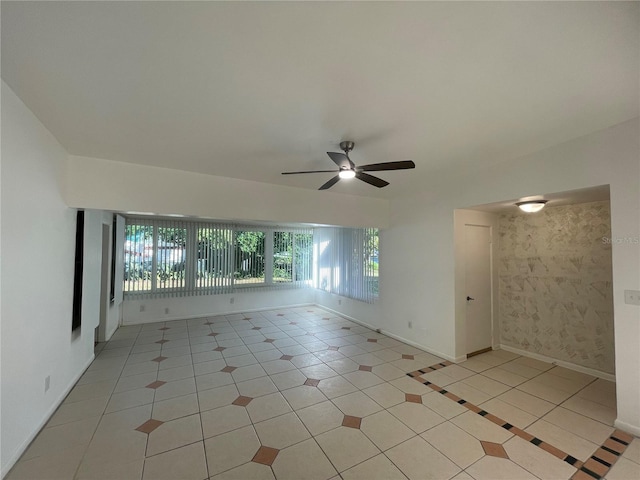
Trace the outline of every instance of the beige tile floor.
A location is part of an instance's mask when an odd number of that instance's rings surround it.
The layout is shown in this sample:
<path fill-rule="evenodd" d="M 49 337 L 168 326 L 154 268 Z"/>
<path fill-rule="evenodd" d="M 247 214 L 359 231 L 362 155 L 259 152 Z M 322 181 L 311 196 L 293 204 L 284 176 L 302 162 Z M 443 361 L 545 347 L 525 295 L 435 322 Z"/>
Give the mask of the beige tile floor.
<path fill-rule="evenodd" d="M 458 365 L 438 366 L 443 360 L 313 306 L 119 328 L 109 343 L 98 345 L 96 359 L 6 478 L 10 480 L 25 479 L 199 480 L 209 479 L 459 479 L 546 479 L 593 478 L 561 458 L 584 463 L 614 434 L 615 388 L 610 382 L 503 351 L 488 352 Z M 640 478 L 640 440 L 634 438 L 620 457 L 600 450 L 616 462 L 606 475 L 609 480 Z M 433 364 L 437 370 L 423 370 Z"/>

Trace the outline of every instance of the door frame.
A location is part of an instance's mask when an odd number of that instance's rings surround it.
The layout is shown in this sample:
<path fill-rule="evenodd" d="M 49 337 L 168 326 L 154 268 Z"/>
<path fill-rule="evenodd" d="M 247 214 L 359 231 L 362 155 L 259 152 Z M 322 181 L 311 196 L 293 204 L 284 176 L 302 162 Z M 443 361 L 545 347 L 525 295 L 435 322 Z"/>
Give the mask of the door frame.
<path fill-rule="evenodd" d="M 111 263 L 111 239 L 112 237 L 111 226 L 105 223 L 101 223 L 101 234 L 102 240 L 101 263 L 100 300 L 100 315 L 98 329 L 97 341 L 102 342 L 106 342 L 106 333 L 107 317 L 109 313 L 110 293 Z"/>
<path fill-rule="evenodd" d="M 466 268 L 465 225 L 488 227 L 490 235 L 491 314 L 491 346 L 494 350 L 500 343 L 499 316 L 498 253 L 498 215 L 475 210 L 457 209 L 454 212 L 454 271 L 455 295 L 454 299 L 455 313 L 455 358 L 457 362 L 464 361 L 467 357 L 467 335 Z"/>

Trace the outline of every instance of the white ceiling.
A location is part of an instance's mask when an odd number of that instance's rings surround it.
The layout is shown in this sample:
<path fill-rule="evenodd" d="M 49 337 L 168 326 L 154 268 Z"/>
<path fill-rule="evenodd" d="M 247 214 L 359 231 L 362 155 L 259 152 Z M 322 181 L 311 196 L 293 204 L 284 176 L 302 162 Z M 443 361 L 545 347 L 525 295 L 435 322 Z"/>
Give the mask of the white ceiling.
<path fill-rule="evenodd" d="M 482 211 L 495 214 L 510 213 L 521 213 L 515 202 L 542 200 L 547 200 L 545 208 L 575 204 L 605 201 L 610 201 L 610 188 L 608 184 L 599 186 L 562 192 L 550 193 L 541 195 L 529 196 L 488 204 L 469 207 L 469 209 Z"/>
<path fill-rule="evenodd" d="M 443 171 L 474 168 L 520 156 L 624 121 L 639 115 L 640 4 L 619 2 L 372 2 L 1 2 L 2 77 L 72 154 L 315 189 L 332 175 L 280 176 L 282 171 L 333 168 L 324 151 L 336 151 L 340 139 L 354 140 L 357 146 L 351 156 L 357 164 L 413 159 L 418 166 L 414 172 L 380 172 L 392 185 L 380 190 L 357 181 L 341 181 L 332 191 L 390 197 L 417 191 Z"/>

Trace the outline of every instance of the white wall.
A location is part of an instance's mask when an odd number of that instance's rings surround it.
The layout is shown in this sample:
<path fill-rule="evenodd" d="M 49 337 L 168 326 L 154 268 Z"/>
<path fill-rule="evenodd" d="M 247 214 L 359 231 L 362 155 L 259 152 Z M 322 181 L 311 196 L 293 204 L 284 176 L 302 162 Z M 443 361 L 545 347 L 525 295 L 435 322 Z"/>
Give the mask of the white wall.
<path fill-rule="evenodd" d="M 66 194 L 65 198 L 69 206 L 124 212 L 128 211 L 161 214 L 179 214 L 213 219 L 279 222 L 284 223 L 312 223 L 343 226 L 370 227 L 386 227 L 389 216 L 389 202 L 383 199 L 309 190 L 187 172 L 84 157 L 71 156 L 68 161 Z"/>
<path fill-rule="evenodd" d="M 100 304 L 102 261 L 102 212 L 89 210 L 86 210 L 84 221 L 84 245 L 83 268 L 82 313 L 82 326 L 83 330 L 91 330 L 92 335 L 94 335 L 94 329 L 99 326 L 100 312 Z"/>
<path fill-rule="evenodd" d="M 380 311 L 380 306 L 379 301 L 372 303 L 367 303 L 327 292 L 323 290 L 314 289 L 315 294 L 314 303 L 345 316 L 373 329 L 381 328 L 383 323 L 379 317 Z"/>
<path fill-rule="evenodd" d="M 528 195 L 558 192 L 609 184 L 611 193 L 612 237 L 640 238 L 640 148 L 639 123 L 636 119 L 515 160 L 458 176 L 442 176 L 425 186 L 423 193 L 391 202 L 391 228 L 382 231 L 381 246 L 381 287 L 383 328 L 404 337 L 410 336 L 405 322 L 412 318 L 415 326 L 426 329 L 419 341 L 426 347 L 456 357 L 464 354 L 456 340 L 455 313 L 454 209 L 513 199 Z M 640 290 L 640 248 L 637 243 L 613 244 L 614 315 L 618 406 L 618 426 L 639 436 L 640 428 L 640 308 L 624 304 L 624 289 Z"/>
<path fill-rule="evenodd" d="M 67 155 L 55 139 L 6 85 L 2 82 L 2 116 L 1 241 L 3 248 L 1 271 L 2 292 L 1 383 L 2 387 L 0 412 L 1 432 L 0 468 L 3 477 L 93 358 L 93 342 L 99 304 L 93 302 L 99 289 L 99 276 L 95 278 L 95 268 L 99 261 L 99 252 L 91 245 L 96 219 L 92 214 L 87 216 L 83 314 L 83 326 L 71 333 L 76 213 L 65 205 L 59 187 Z M 50 389 L 45 393 L 44 383 L 46 375 L 51 375 Z"/>
<path fill-rule="evenodd" d="M 109 238 L 107 243 L 103 247 L 103 255 L 106 255 L 106 270 L 104 273 L 106 284 L 106 294 L 104 299 L 104 305 L 101 306 L 101 317 L 99 337 L 99 341 L 103 342 L 109 340 L 120 324 L 122 313 L 122 307 L 124 298 L 123 293 L 124 263 L 124 235 L 125 219 L 120 215 L 116 215 L 116 246 L 115 253 L 116 257 L 115 270 L 115 282 L 114 301 L 111 303 L 110 294 L 111 270 L 111 264 L 113 252 L 112 238 L 113 222 L 113 214 L 110 212 L 102 212 L 102 225 L 108 227 L 109 233 Z M 104 321 L 101 319 L 104 315 Z"/>
<path fill-rule="evenodd" d="M 315 289 L 291 289 L 258 291 L 254 290 L 244 292 L 240 291 L 230 294 L 144 299 L 125 299 L 123 306 L 123 324 L 125 325 L 199 317 L 260 310 L 273 307 L 290 306 L 315 303 Z M 167 314 L 164 309 L 169 309 Z"/>

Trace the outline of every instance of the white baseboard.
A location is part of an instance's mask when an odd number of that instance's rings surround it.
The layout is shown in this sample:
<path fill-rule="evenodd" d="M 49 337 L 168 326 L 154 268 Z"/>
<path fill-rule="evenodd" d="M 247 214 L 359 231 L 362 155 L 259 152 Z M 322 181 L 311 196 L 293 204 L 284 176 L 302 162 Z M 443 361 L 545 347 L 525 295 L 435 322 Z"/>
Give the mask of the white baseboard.
<path fill-rule="evenodd" d="M 7 463 L 0 473 L 0 478 L 4 478 L 9 472 L 20 458 L 32 442 L 48 422 L 78 381 L 89 367 L 95 358 L 95 355 L 92 354 L 88 361 L 77 375 L 73 378 L 69 384 L 48 410 L 37 427 L 18 448 Z"/>
<path fill-rule="evenodd" d="M 520 349 L 506 345 L 499 345 L 499 348 L 506 351 L 520 355 L 549 363 L 582 373 L 610 381 L 615 382 L 615 375 L 579 365 L 539 354 Z"/>
<path fill-rule="evenodd" d="M 308 303 L 292 304 L 259 308 L 234 310 L 205 314 L 182 315 L 166 317 L 161 319 L 135 322 L 123 322 L 121 326 L 131 326 L 158 323 L 169 322 L 177 320 L 188 320 L 200 318 L 206 318 L 214 316 L 231 315 L 235 314 L 257 312 L 274 310 L 288 308 L 297 308 L 317 305 L 313 303 L 307 302 Z"/>
<path fill-rule="evenodd" d="M 640 427 L 622 421 L 618 419 L 616 419 L 614 423 L 614 426 L 619 429 L 631 434 L 637 437 L 640 437 Z"/>
<path fill-rule="evenodd" d="M 326 306 L 316 303 L 314 305 L 327 311 L 333 313 L 353 322 L 375 331 L 379 328 L 378 327 L 340 312 Z"/>
<path fill-rule="evenodd" d="M 417 343 L 400 336 L 384 330 L 382 330 L 382 333 L 390 337 L 426 352 L 444 359 L 455 363 L 463 362 L 466 357 L 455 357 L 448 355 L 444 353 Z"/>
<path fill-rule="evenodd" d="M 110 340 L 113 335 L 117 330 L 119 327 L 119 325 L 117 323 L 111 330 L 110 332 L 106 332 L 105 337 L 105 342 Z"/>
<path fill-rule="evenodd" d="M 380 329 L 380 332 L 385 335 L 431 354 L 452 362 L 457 363 L 464 361 L 467 357 L 452 357 L 443 353 L 427 347 L 385 330 Z M 316 304 L 317 306 L 363 326 L 375 331 L 379 329 L 379 327 L 371 325 L 358 319 L 339 312 L 323 305 Z"/>

